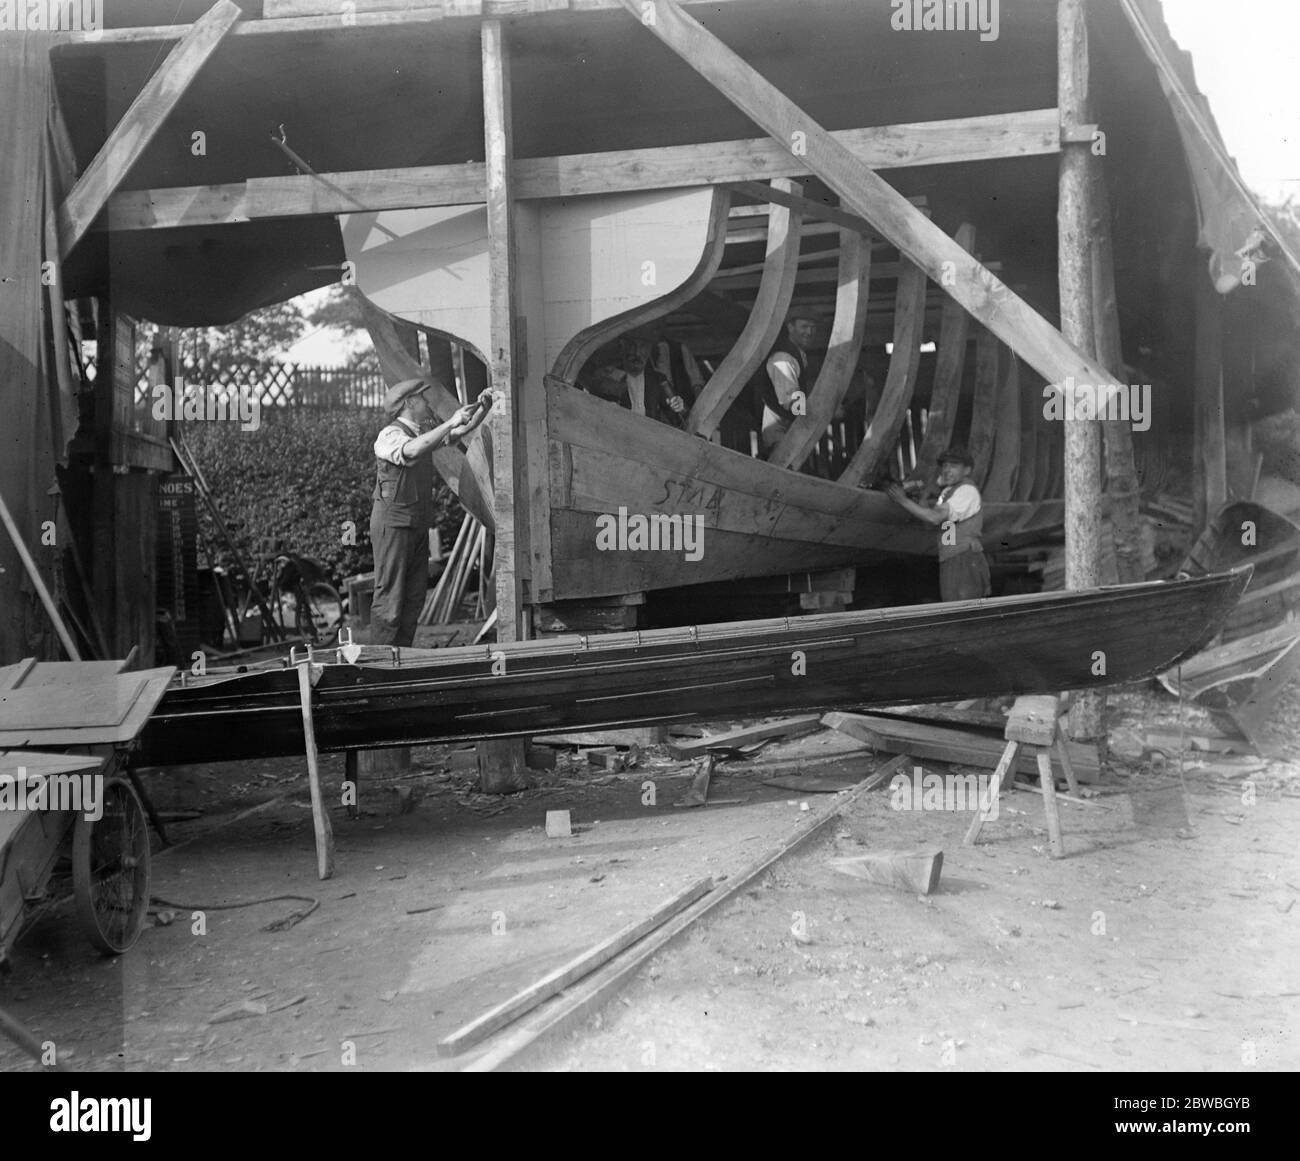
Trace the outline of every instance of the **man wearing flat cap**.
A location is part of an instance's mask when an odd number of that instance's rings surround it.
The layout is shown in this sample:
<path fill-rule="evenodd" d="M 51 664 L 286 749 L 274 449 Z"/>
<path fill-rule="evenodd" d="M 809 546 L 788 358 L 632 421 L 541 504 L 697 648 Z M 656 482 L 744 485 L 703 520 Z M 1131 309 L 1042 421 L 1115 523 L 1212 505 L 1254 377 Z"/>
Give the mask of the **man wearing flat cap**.
<path fill-rule="evenodd" d="M 783 336 L 771 350 L 765 364 L 765 377 L 760 377 L 762 392 L 761 446 L 765 454 L 773 449 L 790 428 L 796 415 L 802 413 L 811 387 L 808 352 L 816 335 L 818 319 L 814 312 L 797 307 L 788 315 Z M 801 397 L 801 404 L 796 408 L 795 401 Z"/>
<path fill-rule="evenodd" d="M 374 442 L 377 470 L 370 527 L 375 566 L 375 585 L 370 638 L 372 644 L 411 646 L 428 583 L 429 533 L 434 520 L 434 469 L 431 452 L 471 433 L 483 422 L 491 408 L 491 392 L 484 391 L 477 403 L 462 406 L 441 424 L 425 394 L 433 386 L 428 380 L 410 379 L 389 388 L 382 405 L 389 421 Z"/>
<path fill-rule="evenodd" d="M 982 498 L 971 478 L 974 467 L 973 460 L 963 447 L 953 446 L 939 457 L 939 482 L 941 489 L 934 507 L 925 507 L 909 498 L 900 485 L 891 482 L 885 492 L 910 514 L 940 528 L 939 554 L 941 599 L 946 602 L 975 599 L 988 596 L 991 591 L 989 568 L 982 548 Z"/>

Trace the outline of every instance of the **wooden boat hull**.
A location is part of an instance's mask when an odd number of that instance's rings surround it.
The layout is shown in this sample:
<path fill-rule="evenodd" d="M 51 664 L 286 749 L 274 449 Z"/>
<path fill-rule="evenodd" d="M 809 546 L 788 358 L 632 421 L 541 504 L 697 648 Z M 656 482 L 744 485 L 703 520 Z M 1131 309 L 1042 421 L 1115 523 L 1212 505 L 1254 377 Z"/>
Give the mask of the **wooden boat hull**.
<path fill-rule="evenodd" d="M 576 599 L 875 562 L 900 555 L 935 556 L 936 531 L 907 515 L 884 494 L 794 472 L 652 421 L 581 391 L 548 383 L 550 523 L 549 590 L 543 582 L 541 599 Z M 599 519 L 617 516 L 622 508 L 630 518 L 675 517 L 697 520 L 702 531 L 702 553 L 692 561 L 681 551 L 598 548 Z M 986 504 L 983 540 L 991 550 L 1061 526 L 1062 501 Z"/>
<path fill-rule="evenodd" d="M 1251 575 L 1244 569 L 1197 579 L 893 609 L 431 651 L 415 665 L 324 665 L 313 695 L 318 748 L 329 751 L 537 734 L 555 730 L 628 726 L 722 716 L 1080 689 L 1145 679 L 1197 652 L 1217 631 Z M 296 673 L 277 669 L 170 690 L 145 731 L 137 761 L 151 765 L 301 754 L 304 746 Z"/>

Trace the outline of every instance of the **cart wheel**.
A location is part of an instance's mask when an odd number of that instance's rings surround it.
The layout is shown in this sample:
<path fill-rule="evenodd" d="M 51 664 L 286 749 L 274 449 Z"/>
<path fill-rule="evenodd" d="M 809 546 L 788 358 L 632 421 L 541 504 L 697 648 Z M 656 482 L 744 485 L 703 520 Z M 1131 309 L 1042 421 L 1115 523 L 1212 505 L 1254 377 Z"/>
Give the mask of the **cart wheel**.
<path fill-rule="evenodd" d="M 89 823 L 81 813 L 75 818 L 73 842 L 73 882 L 76 913 L 93 945 L 107 954 L 122 954 L 136 942 L 143 928 L 149 901 L 150 869 L 149 837 L 143 808 L 133 788 L 125 780 L 110 778 L 104 784 L 102 817 Z"/>

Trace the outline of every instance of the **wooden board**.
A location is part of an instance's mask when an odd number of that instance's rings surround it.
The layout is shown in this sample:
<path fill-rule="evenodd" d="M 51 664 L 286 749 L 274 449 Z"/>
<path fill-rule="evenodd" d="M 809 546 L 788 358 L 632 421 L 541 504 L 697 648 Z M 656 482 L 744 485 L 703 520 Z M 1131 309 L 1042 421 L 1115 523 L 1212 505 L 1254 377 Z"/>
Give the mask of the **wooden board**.
<path fill-rule="evenodd" d="M 265 218 L 356 213 L 477 204 L 485 201 L 485 165 L 470 163 L 260 178 L 234 183 L 121 191 L 109 202 L 108 226 L 115 231 L 244 222 Z M 513 165 L 518 199 L 566 198 L 798 176 L 808 170 L 806 164 L 769 138 L 519 159 Z M 834 137 L 875 168 L 940 164 L 1059 152 L 1059 119 L 1054 108 L 1024 112 L 836 131 Z"/>
<path fill-rule="evenodd" d="M 512 997 L 438 1042 L 437 1051 L 440 1056 L 458 1055 L 595 970 L 640 940 L 714 888 L 712 878 L 704 878 L 672 896 L 644 918 L 627 925 L 620 931 L 547 974 Z"/>
<path fill-rule="evenodd" d="M 189 27 L 158 70 L 154 72 L 90 163 L 58 211 L 58 230 L 61 256 L 68 256 L 145 150 L 213 52 L 244 13 L 232 0 L 218 0 L 208 12 Z"/>
<path fill-rule="evenodd" d="M 622 957 L 605 965 L 571 995 L 557 998 L 551 1007 L 542 1010 L 466 1067 L 465 1071 L 481 1072 L 492 1071 L 515 1059 L 534 1045 L 543 1035 L 554 1034 L 573 1025 L 597 1009 L 629 981 L 638 968 L 716 907 L 733 898 L 782 859 L 828 833 L 846 803 L 798 829 L 772 851 L 759 858 L 647 937 L 635 947 L 627 950 Z"/>
<path fill-rule="evenodd" d="M 0 695 L 0 734 L 20 730 L 41 729 L 56 723 L 62 728 L 106 727 L 119 725 L 126 716 L 145 686 L 144 680 L 123 680 L 31 689 L 26 686 Z"/>
<path fill-rule="evenodd" d="M 644 191 L 538 203 L 539 225 L 537 267 L 543 278 L 545 348 L 531 353 L 548 369 L 555 364 L 566 344 L 584 330 L 662 298 L 692 279 L 709 250 L 714 227 L 715 193 L 710 187 L 669 191 Z M 468 345 L 484 359 L 490 352 L 487 206 L 451 206 L 346 214 L 341 221 L 346 258 L 355 263 L 357 288 L 383 310 Z M 647 278 L 644 255 L 654 255 L 653 279 Z"/>
<path fill-rule="evenodd" d="M 712 748 L 735 748 L 748 743 L 770 738 L 783 738 L 787 740 L 817 732 L 823 728 L 821 716 L 817 714 L 809 714 L 743 728 L 725 733 L 688 741 L 673 740 L 667 743 L 668 750 L 676 758 L 687 759 L 702 756 Z"/>
<path fill-rule="evenodd" d="M 899 721 L 870 715 L 833 712 L 822 716 L 823 724 L 854 737 L 879 751 L 908 753 L 917 758 L 989 769 L 995 769 L 1006 745 L 1003 740 L 960 730 Z M 1071 741 L 1067 744 L 1070 760 L 1079 782 L 1094 783 L 1100 781 L 1100 766 L 1097 747 Z M 1037 769 L 1032 751 L 1022 746 L 1017 756 L 1017 772 L 1034 775 Z M 1057 754 L 1053 751 L 1054 772 L 1062 779 L 1066 777 Z"/>
<path fill-rule="evenodd" d="M 0 747 L 27 747 L 87 745 L 128 742 L 137 737 L 166 691 L 175 669 L 167 667 L 136 672 L 114 680 L 127 682 L 127 688 L 135 688 L 135 694 L 117 721 L 101 724 L 67 726 L 53 722 L 52 699 L 64 691 L 45 689 L 31 693 L 44 701 L 44 719 L 37 713 L 34 724 L 20 724 L 4 729 L 5 710 L 0 707 Z M 22 702 L 20 707 L 25 719 L 35 712 L 32 706 Z M 120 705 L 114 700 L 104 705 Z M 7 693 L 6 699 L 16 695 Z"/>

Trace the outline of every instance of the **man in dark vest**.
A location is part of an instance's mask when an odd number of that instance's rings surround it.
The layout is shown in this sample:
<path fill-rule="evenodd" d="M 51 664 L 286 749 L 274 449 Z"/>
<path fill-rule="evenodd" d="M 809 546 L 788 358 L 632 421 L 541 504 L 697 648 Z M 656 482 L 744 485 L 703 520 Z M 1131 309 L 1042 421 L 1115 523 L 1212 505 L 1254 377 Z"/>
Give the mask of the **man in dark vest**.
<path fill-rule="evenodd" d="M 973 460 L 963 448 L 953 446 L 939 458 L 939 482 L 941 489 L 934 507 L 925 507 L 909 498 L 899 484 L 891 483 L 886 489 L 887 495 L 912 515 L 940 528 L 939 555 L 941 600 L 958 601 L 986 597 L 991 593 L 990 575 L 982 544 L 982 501 L 979 491 L 971 479 L 974 467 Z"/>
<path fill-rule="evenodd" d="M 593 393 L 649 418 L 679 427 L 683 427 L 690 406 L 667 377 L 651 363 L 652 347 L 650 340 L 626 335 L 619 339 L 619 362 L 598 367 L 592 386 Z"/>
<path fill-rule="evenodd" d="M 485 390 L 478 403 L 463 406 L 441 424 L 424 393 L 433 386 L 426 380 L 410 379 L 391 387 L 384 397 L 384 411 L 390 421 L 374 442 L 377 470 L 370 527 L 375 566 L 375 579 L 370 638 L 372 644 L 412 646 L 418 618 L 424 603 L 428 580 L 429 536 L 434 516 L 433 492 L 435 472 L 431 452 L 474 431 L 491 409 L 491 394 Z"/>
<path fill-rule="evenodd" d="M 774 346 L 765 363 L 765 373 L 759 376 L 763 407 L 761 421 L 761 446 L 765 455 L 773 449 L 790 428 L 796 416 L 805 412 L 807 398 L 812 386 L 808 352 L 816 335 L 818 321 L 816 314 L 797 308 L 789 314 L 785 327 L 785 334 Z"/>

